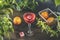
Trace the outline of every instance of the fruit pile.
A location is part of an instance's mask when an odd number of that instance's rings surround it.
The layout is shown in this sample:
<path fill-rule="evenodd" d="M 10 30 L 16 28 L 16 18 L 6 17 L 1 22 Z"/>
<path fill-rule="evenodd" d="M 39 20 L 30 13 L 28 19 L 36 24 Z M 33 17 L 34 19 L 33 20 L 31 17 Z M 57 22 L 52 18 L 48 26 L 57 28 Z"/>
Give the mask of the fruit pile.
<path fill-rule="evenodd" d="M 46 11 L 42 11 L 44 12 L 41 12 L 41 16 L 46 19 L 46 23 L 49 25 L 52 25 L 54 22 L 55 18 L 51 16 L 48 15 L 50 14 Z"/>
<path fill-rule="evenodd" d="M 60 31 L 60 27 L 59 23 L 60 25 L 59 19 L 60 19 L 58 15 L 56 14 L 54 13 L 56 12 L 54 12 L 48 8 L 46 9 L 45 9 L 39 12 L 39 14 L 40 18 L 37 18 L 37 23 L 38 27 L 40 27 L 43 33 L 44 31 L 48 34 L 50 34 L 50 37 L 54 37 L 55 35 L 57 38 L 60 32 L 59 29 Z"/>

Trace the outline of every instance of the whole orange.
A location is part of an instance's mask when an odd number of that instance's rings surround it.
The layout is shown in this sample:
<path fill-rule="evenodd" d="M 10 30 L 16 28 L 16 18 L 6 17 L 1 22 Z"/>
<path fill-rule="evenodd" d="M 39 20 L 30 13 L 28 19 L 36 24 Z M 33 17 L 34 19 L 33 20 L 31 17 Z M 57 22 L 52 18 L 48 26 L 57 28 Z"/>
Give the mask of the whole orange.
<path fill-rule="evenodd" d="M 15 18 L 14 16 L 13 23 L 17 25 L 21 24 L 21 18 L 17 16 Z"/>
<path fill-rule="evenodd" d="M 45 11 L 41 13 L 41 16 L 45 18 L 46 20 L 48 17 L 48 12 Z"/>
<path fill-rule="evenodd" d="M 54 22 L 55 18 L 53 17 L 49 17 L 47 20 L 47 24 L 50 25 L 52 25 Z"/>

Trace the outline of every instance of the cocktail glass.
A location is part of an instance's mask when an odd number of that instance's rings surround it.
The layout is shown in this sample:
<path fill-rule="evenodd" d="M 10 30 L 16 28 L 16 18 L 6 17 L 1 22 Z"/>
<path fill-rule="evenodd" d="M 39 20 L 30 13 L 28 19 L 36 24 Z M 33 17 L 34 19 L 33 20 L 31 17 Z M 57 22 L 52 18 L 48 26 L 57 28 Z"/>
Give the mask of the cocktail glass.
<path fill-rule="evenodd" d="M 31 22 L 32 24 L 35 20 L 36 15 L 34 13 L 30 12 L 25 12 L 27 13 L 24 13 L 23 17 L 25 22 L 28 24 L 28 30 L 27 34 L 28 36 L 32 36 L 33 35 L 33 31 L 31 29 Z"/>

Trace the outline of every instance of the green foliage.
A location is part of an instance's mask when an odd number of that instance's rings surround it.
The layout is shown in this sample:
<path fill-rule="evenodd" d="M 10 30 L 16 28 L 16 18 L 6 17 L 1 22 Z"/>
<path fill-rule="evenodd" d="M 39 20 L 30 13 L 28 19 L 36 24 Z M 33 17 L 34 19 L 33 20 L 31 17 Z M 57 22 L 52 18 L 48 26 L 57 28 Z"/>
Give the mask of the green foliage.
<path fill-rule="evenodd" d="M 60 5 L 60 0 L 55 0 L 55 2 L 56 6 Z"/>
<path fill-rule="evenodd" d="M 37 11 L 36 8 L 36 7 L 38 4 L 39 3 L 34 0 L 19 0 L 18 5 L 20 6 L 17 6 L 18 11 L 20 9 L 21 10 L 25 8 L 28 8 L 33 11 Z"/>
<path fill-rule="evenodd" d="M 60 16 L 58 16 L 58 20 L 60 20 Z"/>
<path fill-rule="evenodd" d="M 0 36 L 0 40 L 3 40 L 3 38 L 4 37 Z"/>
<path fill-rule="evenodd" d="M 10 19 L 9 14 L 13 14 L 13 4 L 15 4 L 15 0 L 0 0 L 0 40 L 3 40 L 3 36 L 5 36 L 9 38 L 10 38 L 10 32 L 14 32 L 14 29 L 12 25 L 11 18 Z"/>
<path fill-rule="evenodd" d="M 42 2 L 44 2 L 44 0 L 39 0 Z"/>
<path fill-rule="evenodd" d="M 60 19 L 60 16 L 58 16 L 58 27 L 57 27 L 60 33 L 60 21 L 59 23 Z"/>
<path fill-rule="evenodd" d="M 41 20 L 39 19 L 41 18 L 37 18 L 37 25 L 41 28 L 42 32 L 44 31 L 48 34 L 50 34 L 50 37 L 57 36 L 57 38 L 60 31 L 60 27 L 59 24 L 60 24 L 58 20 L 59 25 L 58 23 L 57 28 L 57 30 L 54 30 L 50 27 L 52 26 L 49 26 L 44 22 Z"/>
<path fill-rule="evenodd" d="M 1 32 L 0 34 L 1 36 L 4 35 L 10 36 L 8 35 L 6 34 L 9 34 L 9 31 L 14 32 L 14 30 L 12 26 L 12 24 L 9 20 L 9 18 L 5 15 L 0 15 L 0 26 L 1 30 L 0 28 Z"/>
<path fill-rule="evenodd" d="M 12 4 L 13 0 L 8 1 L 10 0 L 0 0 L 0 9 L 8 8 L 13 6 L 14 3 L 13 2 Z M 11 2 L 10 3 L 10 1 L 11 1 Z"/>
<path fill-rule="evenodd" d="M 40 0 L 40 2 L 48 2 L 50 0 Z"/>

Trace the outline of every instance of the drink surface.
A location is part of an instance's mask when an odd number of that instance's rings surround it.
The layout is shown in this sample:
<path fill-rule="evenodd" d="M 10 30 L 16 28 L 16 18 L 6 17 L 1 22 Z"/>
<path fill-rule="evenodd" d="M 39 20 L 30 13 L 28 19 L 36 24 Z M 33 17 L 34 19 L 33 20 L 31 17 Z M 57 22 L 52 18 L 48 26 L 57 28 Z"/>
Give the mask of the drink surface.
<path fill-rule="evenodd" d="M 35 17 L 36 17 L 34 13 L 30 12 L 28 12 L 24 14 L 23 17 L 26 23 L 33 23 L 35 19 Z"/>

